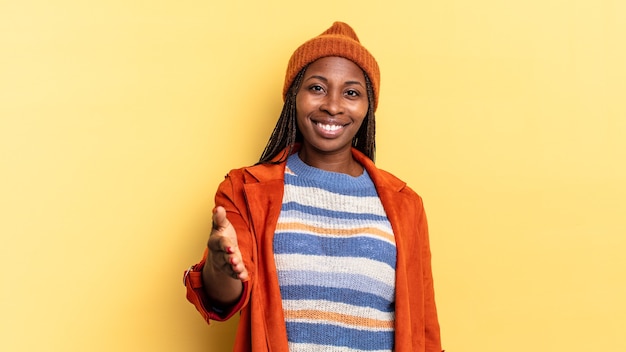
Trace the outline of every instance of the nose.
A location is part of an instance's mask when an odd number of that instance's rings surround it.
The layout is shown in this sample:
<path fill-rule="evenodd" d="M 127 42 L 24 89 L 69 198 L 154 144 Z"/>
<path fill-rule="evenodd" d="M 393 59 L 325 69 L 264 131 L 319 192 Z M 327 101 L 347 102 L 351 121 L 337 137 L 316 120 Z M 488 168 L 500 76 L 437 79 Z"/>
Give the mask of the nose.
<path fill-rule="evenodd" d="M 330 92 L 326 94 L 320 106 L 320 110 L 324 111 L 332 116 L 340 114 L 343 112 L 343 107 L 341 99 L 341 92 Z"/>

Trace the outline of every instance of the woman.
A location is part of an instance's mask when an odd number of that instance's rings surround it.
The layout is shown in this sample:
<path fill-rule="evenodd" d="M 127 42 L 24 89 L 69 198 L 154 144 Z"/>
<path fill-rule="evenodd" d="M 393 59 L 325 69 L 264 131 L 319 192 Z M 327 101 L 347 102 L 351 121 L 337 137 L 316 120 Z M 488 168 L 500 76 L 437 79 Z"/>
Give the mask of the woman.
<path fill-rule="evenodd" d="M 207 321 L 223 321 L 241 311 L 234 351 L 441 351 L 439 328 L 434 298 L 427 225 L 421 198 L 403 182 L 374 165 L 375 135 L 374 113 L 378 103 L 380 75 L 376 60 L 360 43 L 354 31 L 346 23 L 336 22 L 328 30 L 300 46 L 289 60 L 283 92 L 285 103 L 282 113 L 259 162 L 255 166 L 232 170 L 220 185 L 216 195 L 212 230 L 202 261 L 187 270 L 184 277 L 188 298 Z"/>

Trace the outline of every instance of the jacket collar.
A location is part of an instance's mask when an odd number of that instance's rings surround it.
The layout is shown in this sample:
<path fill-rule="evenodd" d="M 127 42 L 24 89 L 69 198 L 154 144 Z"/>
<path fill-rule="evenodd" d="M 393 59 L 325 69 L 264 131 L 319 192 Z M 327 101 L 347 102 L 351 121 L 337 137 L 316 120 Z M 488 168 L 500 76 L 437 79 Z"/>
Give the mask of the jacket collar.
<path fill-rule="evenodd" d="M 384 188 L 392 191 L 399 192 L 406 187 L 406 183 L 389 173 L 379 169 L 375 166 L 374 162 L 365 155 L 356 149 L 352 147 L 352 154 L 356 161 L 360 163 L 367 171 L 378 189 Z M 281 162 L 277 164 L 272 163 L 266 164 L 258 164 L 250 167 L 244 168 L 244 173 L 245 183 L 261 183 L 284 178 L 284 174 L 286 162 Z M 289 152 L 289 148 L 286 148 L 271 161 L 276 162 L 284 155 Z M 292 153 L 296 153 L 300 147 L 297 143 L 293 148 Z"/>

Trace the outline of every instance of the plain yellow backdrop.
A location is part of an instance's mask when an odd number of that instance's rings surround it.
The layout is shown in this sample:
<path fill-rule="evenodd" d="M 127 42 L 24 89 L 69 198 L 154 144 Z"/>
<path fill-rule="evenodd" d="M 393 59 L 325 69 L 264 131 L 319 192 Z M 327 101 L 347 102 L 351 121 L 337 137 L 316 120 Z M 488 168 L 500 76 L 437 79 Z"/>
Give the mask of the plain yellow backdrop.
<path fill-rule="evenodd" d="M 626 85 L 626 3 L 620 0 L 330 1 L 84 1 L 0 0 L 0 351 L 229 351 L 237 320 L 207 326 L 185 300 L 181 273 L 202 255 L 215 188 L 227 170 L 256 162 L 280 111 L 283 74 L 290 54 L 300 43 L 324 31 L 335 19 L 349 22 L 379 62 L 383 76 L 378 116 L 378 165 L 406 180 L 424 198 L 430 222 L 436 287 L 444 347 L 450 352 L 626 351 Z"/>

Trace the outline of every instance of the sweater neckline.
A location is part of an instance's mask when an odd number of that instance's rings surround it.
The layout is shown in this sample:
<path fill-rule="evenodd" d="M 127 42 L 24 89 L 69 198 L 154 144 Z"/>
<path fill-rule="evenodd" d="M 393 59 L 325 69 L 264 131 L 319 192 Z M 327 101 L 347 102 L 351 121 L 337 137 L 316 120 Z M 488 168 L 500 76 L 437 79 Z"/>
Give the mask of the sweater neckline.
<path fill-rule="evenodd" d="M 365 168 L 363 168 L 363 173 L 358 176 L 351 176 L 351 175 L 338 172 L 328 171 L 311 166 L 302 161 L 297 152 L 288 157 L 287 164 L 287 168 L 295 175 L 304 179 L 310 180 L 326 184 L 341 185 L 344 187 L 356 189 L 361 189 L 364 187 L 371 187 L 372 183 L 371 179 Z"/>

